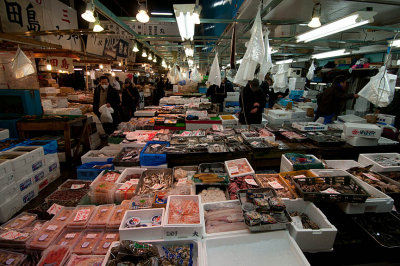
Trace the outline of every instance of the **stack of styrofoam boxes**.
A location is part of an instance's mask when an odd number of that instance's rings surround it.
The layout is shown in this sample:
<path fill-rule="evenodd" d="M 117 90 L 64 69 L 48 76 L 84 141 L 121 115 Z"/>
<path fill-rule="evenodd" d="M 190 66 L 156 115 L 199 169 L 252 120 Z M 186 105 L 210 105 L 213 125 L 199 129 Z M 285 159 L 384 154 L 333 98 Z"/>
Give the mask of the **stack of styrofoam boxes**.
<path fill-rule="evenodd" d="M 358 161 L 361 165 L 366 166 L 373 165 L 373 167 L 369 170 L 376 172 L 385 172 L 396 171 L 400 171 L 400 154 L 398 153 L 371 153 L 369 154 L 360 154 L 358 160 Z M 388 159 L 399 162 L 397 166 L 393 165 L 382 165 L 375 161 L 378 157 L 388 158 Z"/>
<path fill-rule="evenodd" d="M 393 199 L 377 189 L 372 186 L 353 176 L 347 172 L 343 170 L 337 169 L 313 169 L 312 172 L 318 176 L 350 176 L 371 196 L 363 203 L 338 203 L 338 205 L 345 213 L 350 214 L 361 214 L 367 212 L 382 213 L 387 212 L 391 212 L 393 207 L 394 201 Z"/>
<path fill-rule="evenodd" d="M 281 161 L 280 170 L 281 174 L 283 172 L 287 172 L 294 171 L 293 165 L 291 161 L 284 155 L 286 154 L 282 154 Z M 305 155 L 311 157 L 316 161 L 313 163 L 321 163 L 321 162 L 318 158 L 313 155 L 309 154 L 307 154 Z"/>
<path fill-rule="evenodd" d="M 350 115 L 346 115 L 338 116 L 337 121 L 341 123 L 356 123 L 360 124 L 367 123 L 366 119 L 360 117 L 353 114 L 348 114 Z"/>
<path fill-rule="evenodd" d="M 299 246 L 303 252 L 311 252 L 332 251 L 334 242 L 337 232 L 337 230 L 335 226 L 331 224 L 324 214 L 313 203 L 305 201 L 301 199 L 292 200 L 288 199 L 284 199 L 285 204 L 288 212 L 293 212 L 304 213 L 309 217 L 311 221 L 315 222 L 319 227 L 319 229 L 304 229 L 302 224 L 301 219 L 296 219 L 292 216 L 292 223 L 290 224 L 289 231 L 290 235 L 292 236 Z"/>
<path fill-rule="evenodd" d="M 9 130 L 7 129 L 0 129 L 0 140 L 3 140 L 9 138 Z"/>
<path fill-rule="evenodd" d="M 56 152 L 51 154 L 46 154 L 45 157 L 45 173 L 47 180 L 48 178 L 48 183 L 50 183 L 54 181 L 58 178 L 60 177 L 60 165 L 59 158 Z M 39 185 L 39 191 L 45 187 L 44 185 L 40 186 L 40 183 Z"/>
<path fill-rule="evenodd" d="M 285 123 L 289 124 L 291 122 L 291 118 L 292 116 L 290 111 L 283 110 L 279 110 L 271 109 L 273 110 L 268 110 L 268 111 L 267 115 L 263 114 L 263 117 L 270 123 L 268 124 L 277 125 L 281 125 Z"/>
<path fill-rule="evenodd" d="M 2 187 L 1 196 L 2 203 L 0 206 L 0 219 L 7 219 L 38 195 L 38 189 L 34 180 L 39 178 L 38 183 L 45 176 L 44 171 L 44 152 L 43 147 L 31 147 L 19 146 L 10 150 L 0 153 L 0 157 L 7 159 L 1 163 L 0 169 L 4 174 L 2 177 L 2 181 L 6 187 Z"/>
<path fill-rule="evenodd" d="M 240 92 L 227 92 L 227 97 L 226 97 L 223 105 L 224 109 L 224 112 L 233 113 L 235 113 L 239 111 L 240 110 L 239 103 Z"/>
<path fill-rule="evenodd" d="M 383 129 L 375 125 L 371 124 L 349 123 L 344 123 L 342 137 L 347 143 L 353 146 L 378 146 L 378 141 L 381 136 Z"/>
<path fill-rule="evenodd" d="M 290 113 L 291 115 L 291 122 L 303 122 L 312 121 L 313 118 L 308 118 L 306 114 L 307 114 L 305 110 L 298 108 L 295 107 Z"/>
<path fill-rule="evenodd" d="M 382 114 L 378 114 L 377 119 L 377 123 L 385 124 L 394 126 L 395 121 L 396 117 L 393 115 Z"/>

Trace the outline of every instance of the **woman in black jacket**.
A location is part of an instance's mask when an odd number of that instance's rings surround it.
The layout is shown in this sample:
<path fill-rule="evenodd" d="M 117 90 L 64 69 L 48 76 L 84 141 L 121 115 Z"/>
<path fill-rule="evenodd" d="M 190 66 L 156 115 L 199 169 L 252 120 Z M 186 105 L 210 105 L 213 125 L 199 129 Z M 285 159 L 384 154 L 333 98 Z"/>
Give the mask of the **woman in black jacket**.
<path fill-rule="evenodd" d="M 133 117 L 136 110 L 136 106 L 138 105 L 140 97 L 138 90 L 136 87 L 134 87 L 130 79 L 126 78 L 124 83 L 122 87 L 122 103 L 123 121 L 128 121 Z"/>

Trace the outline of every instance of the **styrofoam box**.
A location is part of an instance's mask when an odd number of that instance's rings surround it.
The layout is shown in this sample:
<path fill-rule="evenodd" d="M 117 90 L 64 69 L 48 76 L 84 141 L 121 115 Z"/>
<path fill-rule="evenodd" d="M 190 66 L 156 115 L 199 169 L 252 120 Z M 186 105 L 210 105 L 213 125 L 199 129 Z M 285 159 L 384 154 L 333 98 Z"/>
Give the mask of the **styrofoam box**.
<path fill-rule="evenodd" d="M 17 146 L 7 151 L 12 152 L 28 152 L 30 157 L 29 161 L 37 161 L 39 157 L 44 157 L 44 150 L 42 146 Z"/>
<path fill-rule="evenodd" d="M 327 125 L 322 124 L 313 122 L 309 123 L 294 122 L 293 124 L 292 122 L 292 127 L 301 131 L 315 132 L 316 131 L 327 131 L 328 127 Z"/>
<path fill-rule="evenodd" d="M 393 115 L 382 114 L 378 114 L 378 122 L 385 123 L 390 125 L 394 125 L 396 117 Z"/>
<path fill-rule="evenodd" d="M 119 151 L 110 151 L 104 152 L 106 151 L 93 150 L 91 150 L 89 151 L 81 157 L 81 160 L 82 164 L 92 162 L 105 162 L 113 158 L 117 155 Z M 100 157 L 96 155 L 102 154 L 107 155 L 104 157 Z"/>
<path fill-rule="evenodd" d="M 292 116 L 291 113 L 291 112 L 284 110 L 279 110 L 271 109 L 273 110 L 269 110 L 268 115 L 272 117 L 270 118 L 281 119 L 285 119 L 290 120 Z"/>
<path fill-rule="evenodd" d="M 161 169 L 168 168 L 168 165 L 166 164 L 160 164 L 162 165 L 152 166 L 142 166 L 146 168 L 143 169 Z"/>
<path fill-rule="evenodd" d="M 203 212 L 204 213 L 209 210 L 216 208 L 220 208 L 223 209 L 224 207 L 235 206 L 240 206 L 240 204 L 239 200 L 228 200 L 228 201 L 205 203 L 202 204 Z M 214 233 L 208 234 L 206 231 L 206 227 L 204 222 L 203 233 L 203 237 L 205 238 L 219 236 L 229 236 L 234 234 L 238 234 L 247 233 L 250 231 L 248 229 L 232 231 L 222 232 L 218 233 Z"/>
<path fill-rule="evenodd" d="M 5 201 L 10 198 L 11 198 L 20 193 L 20 191 L 16 184 L 14 182 L 6 186 L 2 186 L 0 192 L 0 197 L 1 201 Z"/>
<path fill-rule="evenodd" d="M 263 117 L 267 120 L 269 124 L 274 125 L 290 124 L 291 122 L 290 118 L 281 118 L 271 117 L 273 116 L 263 114 Z"/>
<path fill-rule="evenodd" d="M 28 174 L 25 178 L 19 179 L 21 180 L 16 181 L 16 185 L 18 189 L 19 192 L 21 193 L 30 189 L 30 188 L 34 186 L 33 173 L 29 175 Z"/>
<path fill-rule="evenodd" d="M 280 173 L 281 172 L 295 171 L 294 170 L 293 165 L 289 159 L 287 158 L 286 158 L 285 154 L 282 154 L 281 159 Z M 321 162 L 318 158 L 311 154 L 306 154 L 306 156 L 308 156 L 312 157 L 315 161 L 315 163 L 321 163 Z"/>
<path fill-rule="evenodd" d="M 299 108 L 294 108 L 294 111 L 290 112 L 290 117 L 292 121 L 295 120 L 301 119 L 305 118 L 307 113 L 306 112 L 306 111 Z"/>
<path fill-rule="evenodd" d="M 238 118 L 234 115 L 229 115 L 231 116 L 235 119 L 226 120 L 222 119 L 220 114 L 219 118 L 221 119 L 223 125 L 238 125 Z"/>
<path fill-rule="evenodd" d="M 299 247 L 286 230 L 272 232 L 252 234 L 238 234 L 231 236 L 208 238 L 203 240 L 203 256 L 206 261 L 204 265 L 212 266 L 229 265 L 310 265 Z"/>
<path fill-rule="evenodd" d="M 320 229 L 316 230 L 310 229 L 303 229 L 302 224 L 297 225 L 292 222 L 289 228 L 289 232 L 299 246 L 303 252 L 311 252 L 328 251 L 332 250 L 335 239 L 337 232 L 337 230 L 335 226 L 331 224 L 324 214 L 311 202 L 306 201 L 298 199 L 294 200 L 284 199 L 287 211 L 290 212 L 297 211 L 306 214 L 310 219 L 318 225 Z"/>
<path fill-rule="evenodd" d="M 24 206 L 21 204 L 20 195 L 14 195 L 14 196 L 10 198 L 7 200 L 2 201 L 0 205 L 0 223 L 3 223 L 7 221 Z"/>
<path fill-rule="evenodd" d="M 203 210 L 201 206 L 201 197 L 197 195 L 172 195 L 168 197 L 167 205 L 165 215 L 163 218 L 164 219 L 164 239 L 172 239 L 187 238 L 191 238 L 202 237 L 203 233 L 204 217 Z M 195 200 L 199 205 L 200 219 L 200 223 L 196 224 L 169 224 L 168 221 L 169 214 L 170 204 L 173 199 L 179 199 L 184 199 L 182 200 L 188 199 Z"/>
<path fill-rule="evenodd" d="M 128 175 L 134 174 L 138 174 L 141 175 L 145 170 L 146 172 L 147 168 L 125 168 L 122 172 L 118 179 L 117 179 L 116 183 L 121 183 L 124 178 Z"/>
<path fill-rule="evenodd" d="M 378 139 L 380 138 L 383 130 L 379 127 L 375 125 L 370 124 L 350 123 L 345 123 L 343 128 L 343 132 L 346 137 L 360 137 Z"/>
<path fill-rule="evenodd" d="M 31 162 L 22 167 L 21 166 L 18 170 L 14 170 L 14 177 L 16 181 L 16 182 L 22 178 L 23 178 L 28 175 L 31 175 L 32 173 L 37 171 L 43 168 L 45 164 L 44 162 L 44 158 L 41 158 L 37 161 Z"/>
<path fill-rule="evenodd" d="M 346 137 L 342 132 L 341 137 L 341 138 L 345 140 L 346 142 L 352 146 L 377 146 L 379 141 L 379 139 L 375 139 L 360 137 Z"/>
<path fill-rule="evenodd" d="M 242 176 L 251 175 L 255 173 L 255 172 L 251 165 L 246 158 L 241 158 L 239 159 L 232 160 L 226 161 L 225 162 L 224 161 L 225 167 L 228 173 L 230 178 L 238 177 Z M 228 168 L 228 162 L 232 162 L 234 161 L 243 161 L 247 163 L 247 164 L 250 168 L 250 172 L 236 174 L 232 174 L 232 168 Z M 234 170 L 236 170 L 235 168 Z"/>
<path fill-rule="evenodd" d="M 367 199 L 365 203 L 338 203 L 338 205 L 345 213 L 350 214 L 361 214 L 367 212 L 381 213 L 386 212 L 391 212 L 393 207 L 394 201 L 392 198 L 368 184 L 357 178 L 353 176 L 357 183 L 369 193 L 373 197 Z M 343 170 L 337 169 L 313 169 L 312 172 L 319 176 L 321 175 L 328 176 L 337 176 L 352 175 L 347 172 Z"/>
<path fill-rule="evenodd" d="M 113 151 L 117 152 L 118 155 L 119 151 L 121 151 L 122 147 L 122 145 L 121 144 L 109 144 L 109 146 L 105 146 L 101 149 L 99 150 L 102 152 L 110 152 L 108 151 L 115 152 Z"/>
<path fill-rule="evenodd" d="M 352 123 L 367 123 L 366 119 L 360 117 L 353 114 L 348 114 L 350 115 L 345 115 L 339 116 L 338 115 L 337 120 L 343 123 L 347 123 L 345 122 Z"/>
<path fill-rule="evenodd" d="M 383 137 L 381 137 L 380 139 L 379 137 L 378 144 L 379 146 L 388 145 L 398 145 L 399 143 L 400 142 L 396 141 Z"/>
<path fill-rule="evenodd" d="M 400 166 L 384 166 L 377 163 L 373 160 L 378 156 L 383 156 L 393 158 L 397 158 L 395 159 L 400 160 L 400 154 L 398 153 L 372 153 L 368 154 L 360 154 L 358 160 L 359 163 L 364 166 L 373 165 L 373 167 L 369 170 L 376 172 L 385 172 L 396 171 L 400 171 Z"/>
<path fill-rule="evenodd" d="M 10 173 L 6 175 L 1 176 L 0 179 L 0 188 L 3 187 L 13 184 L 15 184 L 14 180 L 14 176 L 12 171 L 11 173 Z"/>
<path fill-rule="evenodd" d="M 13 169 L 12 165 L 11 160 L 8 160 L 0 159 L 0 177 L 2 178 L 6 177 L 13 176 Z"/>
<path fill-rule="evenodd" d="M 9 130 L 7 129 L 3 129 L 1 130 L 0 131 L 0 140 L 3 140 L 9 138 Z"/>
<path fill-rule="evenodd" d="M 9 160 L 11 163 L 13 171 L 15 171 L 19 170 L 23 167 L 24 167 L 29 163 L 31 162 L 31 157 L 28 152 L 14 152 L 7 151 L 0 153 L 1 154 L 5 154 L 5 153 L 14 155 L 18 155 L 18 157 Z"/>
<path fill-rule="evenodd" d="M 134 241 L 143 240 L 155 240 L 162 239 L 164 234 L 163 225 L 164 227 L 164 214 L 165 216 L 164 208 L 155 208 L 153 209 L 131 210 L 126 211 L 121 223 L 119 230 L 120 240 L 136 240 Z M 157 215 L 162 217 L 160 226 L 139 227 L 131 228 L 126 228 L 126 223 L 130 218 L 135 217 L 139 218 L 142 221 L 146 220 L 151 222 L 152 218 Z"/>
<path fill-rule="evenodd" d="M 22 192 L 19 196 L 19 201 L 22 206 L 24 206 L 28 203 L 38 195 L 38 191 L 36 187 L 34 186 L 32 186 L 32 187 Z"/>
<path fill-rule="evenodd" d="M 328 168 L 335 169 L 346 170 L 355 167 L 361 167 L 363 166 L 359 163 L 353 160 L 325 160 L 326 165 Z"/>

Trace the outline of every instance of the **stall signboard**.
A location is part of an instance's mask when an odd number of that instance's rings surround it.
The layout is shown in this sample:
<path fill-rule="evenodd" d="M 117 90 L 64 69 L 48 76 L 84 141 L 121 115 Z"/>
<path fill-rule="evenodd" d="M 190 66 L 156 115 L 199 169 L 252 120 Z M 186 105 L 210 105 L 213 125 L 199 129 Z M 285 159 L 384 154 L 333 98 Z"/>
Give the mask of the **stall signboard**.
<path fill-rule="evenodd" d="M 64 57 L 49 57 L 48 59 L 52 67 L 52 70 L 59 71 L 65 71 L 71 73 L 74 71 L 73 60 L 72 58 Z"/>

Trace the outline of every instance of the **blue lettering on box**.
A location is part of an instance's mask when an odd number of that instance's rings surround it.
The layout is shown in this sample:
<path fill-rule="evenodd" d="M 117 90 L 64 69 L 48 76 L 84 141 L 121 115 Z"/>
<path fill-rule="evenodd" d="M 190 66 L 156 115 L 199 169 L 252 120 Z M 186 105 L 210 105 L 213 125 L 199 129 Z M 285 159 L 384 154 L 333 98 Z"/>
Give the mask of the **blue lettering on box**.
<path fill-rule="evenodd" d="M 37 182 L 44 178 L 44 173 L 42 170 L 40 173 L 36 174 L 34 178 L 35 180 L 35 182 Z"/>
<path fill-rule="evenodd" d="M 28 203 L 30 201 L 34 198 L 34 192 L 33 190 L 27 194 L 23 197 L 23 201 L 24 203 Z"/>
<path fill-rule="evenodd" d="M 20 191 L 23 191 L 32 185 L 32 181 L 31 178 L 29 179 L 24 182 L 20 184 Z"/>
<path fill-rule="evenodd" d="M 53 164 L 49 166 L 49 172 L 51 172 L 58 167 L 57 163 L 53 163 Z"/>
<path fill-rule="evenodd" d="M 38 162 L 32 165 L 32 171 L 35 171 L 43 166 L 43 162 L 41 161 Z"/>

